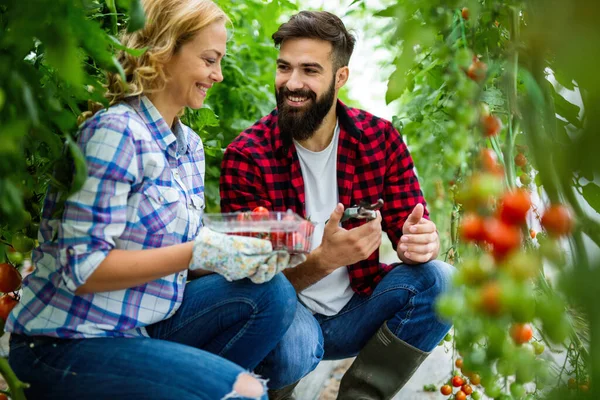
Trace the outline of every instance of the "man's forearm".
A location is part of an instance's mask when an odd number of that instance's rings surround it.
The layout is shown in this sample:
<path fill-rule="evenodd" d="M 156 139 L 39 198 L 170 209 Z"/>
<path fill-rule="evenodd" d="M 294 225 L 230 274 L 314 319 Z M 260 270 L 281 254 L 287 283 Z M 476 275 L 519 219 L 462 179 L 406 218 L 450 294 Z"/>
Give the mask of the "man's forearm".
<path fill-rule="evenodd" d="M 307 256 L 307 260 L 303 263 L 295 267 L 284 270 L 283 273 L 294 287 L 297 293 L 302 291 L 312 285 L 316 283 L 330 274 L 333 270 L 324 269 L 320 264 L 318 250 L 315 250 Z"/>

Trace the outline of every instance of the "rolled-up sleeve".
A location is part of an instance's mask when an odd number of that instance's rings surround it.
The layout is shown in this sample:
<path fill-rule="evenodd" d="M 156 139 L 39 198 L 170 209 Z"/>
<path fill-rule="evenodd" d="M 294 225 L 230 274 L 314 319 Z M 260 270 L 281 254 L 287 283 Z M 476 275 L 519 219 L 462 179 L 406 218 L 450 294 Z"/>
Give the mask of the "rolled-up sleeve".
<path fill-rule="evenodd" d="M 429 219 L 429 215 L 424 197 L 414 170 L 414 164 L 408 149 L 399 132 L 389 125 L 386 132 L 388 139 L 387 153 L 386 158 L 388 161 L 385 178 L 384 206 L 382 211 L 384 228 L 395 250 L 400 239 L 404 223 L 416 205 L 420 203 L 424 205 L 425 209 L 424 217 Z"/>
<path fill-rule="evenodd" d="M 115 241 L 123 232 L 127 224 L 128 200 L 132 185 L 137 181 L 138 171 L 138 163 L 135 144 L 128 125 L 129 119 L 127 115 L 107 115 L 85 125 L 81 130 L 79 143 L 87 163 L 88 175 L 82 188 L 66 200 L 64 211 L 58 231 L 58 246 L 61 275 L 68 289 L 74 291 L 88 279 L 115 246 Z"/>

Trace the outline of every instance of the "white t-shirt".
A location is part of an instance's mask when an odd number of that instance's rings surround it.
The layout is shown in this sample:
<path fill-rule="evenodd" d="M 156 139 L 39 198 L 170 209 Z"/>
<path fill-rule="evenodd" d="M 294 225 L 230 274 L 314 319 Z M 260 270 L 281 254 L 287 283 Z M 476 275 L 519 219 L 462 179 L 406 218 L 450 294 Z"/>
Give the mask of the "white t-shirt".
<path fill-rule="evenodd" d="M 339 123 L 336 124 L 333 137 L 327 148 L 319 152 L 313 152 L 304 148 L 296 141 L 295 144 L 300 163 L 304 183 L 306 215 L 316 224 L 312 241 L 312 250 L 319 246 L 322 240 L 325 223 L 335 208 L 339 200 L 337 178 L 337 151 L 339 139 Z M 329 316 L 337 314 L 348 302 L 353 294 L 350 284 L 349 275 L 346 267 L 341 267 L 318 282 L 299 293 L 299 298 L 311 312 Z"/>

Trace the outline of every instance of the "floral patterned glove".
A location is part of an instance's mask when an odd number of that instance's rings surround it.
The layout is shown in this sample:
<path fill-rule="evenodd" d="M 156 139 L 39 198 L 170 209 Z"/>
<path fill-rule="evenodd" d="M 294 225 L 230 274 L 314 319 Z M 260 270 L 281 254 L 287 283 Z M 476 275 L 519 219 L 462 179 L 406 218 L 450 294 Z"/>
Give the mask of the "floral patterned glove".
<path fill-rule="evenodd" d="M 199 268 L 220 274 L 229 281 L 249 278 L 255 283 L 263 283 L 268 281 L 284 269 L 298 265 L 307 258 L 303 255 L 290 256 L 286 251 L 273 251 L 271 242 L 267 240 L 219 233 L 203 227 L 194 241 L 193 254 L 189 269 L 193 270 Z"/>

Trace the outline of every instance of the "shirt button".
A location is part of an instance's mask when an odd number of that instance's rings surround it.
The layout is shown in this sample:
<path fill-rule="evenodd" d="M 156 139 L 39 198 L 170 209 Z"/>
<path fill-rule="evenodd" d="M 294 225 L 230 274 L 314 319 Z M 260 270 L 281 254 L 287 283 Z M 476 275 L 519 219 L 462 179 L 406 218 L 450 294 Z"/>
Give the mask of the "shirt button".
<path fill-rule="evenodd" d="M 75 253 L 73 248 L 69 248 L 68 250 L 68 254 L 72 256 L 75 254 L 73 253 Z"/>
<path fill-rule="evenodd" d="M 160 202 L 164 202 L 164 197 L 162 196 L 160 196 L 159 199 Z"/>
<path fill-rule="evenodd" d="M 177 176 L 179 176 L 179 172 L 177 171 L 176 171 L 173 173 Z"/>

